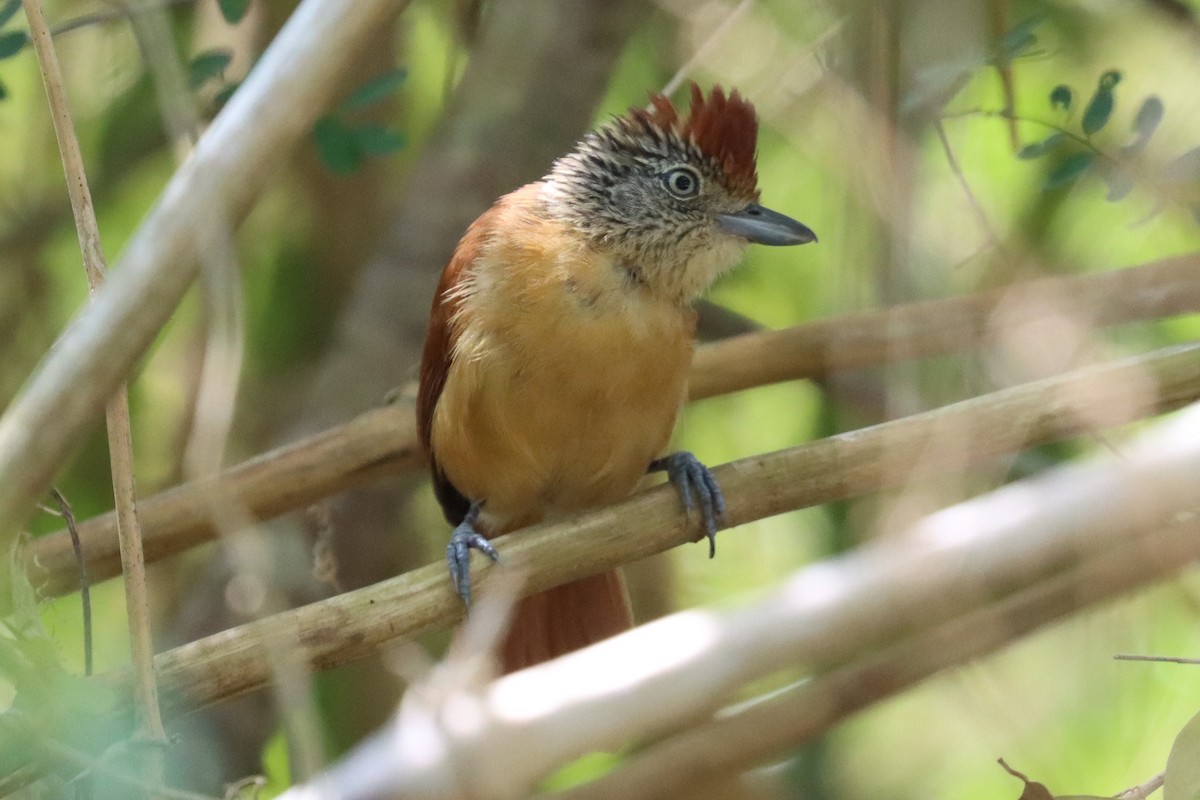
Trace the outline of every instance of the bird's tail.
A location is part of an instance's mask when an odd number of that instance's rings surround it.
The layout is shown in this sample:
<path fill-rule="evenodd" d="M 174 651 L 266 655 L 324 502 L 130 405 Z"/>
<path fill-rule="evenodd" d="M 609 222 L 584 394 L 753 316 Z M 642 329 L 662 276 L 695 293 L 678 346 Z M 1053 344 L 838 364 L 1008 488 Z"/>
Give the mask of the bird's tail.
<path fill-rule="evenodd" d="M 632 617 L 624 580 L 618 569 L 591 576 L 532 595 L 521 600 L 516 607 L 512 625 L 501 650 L 502 663 L 505 674 L 549 660 L 612 636 L 631 627 Z"/>

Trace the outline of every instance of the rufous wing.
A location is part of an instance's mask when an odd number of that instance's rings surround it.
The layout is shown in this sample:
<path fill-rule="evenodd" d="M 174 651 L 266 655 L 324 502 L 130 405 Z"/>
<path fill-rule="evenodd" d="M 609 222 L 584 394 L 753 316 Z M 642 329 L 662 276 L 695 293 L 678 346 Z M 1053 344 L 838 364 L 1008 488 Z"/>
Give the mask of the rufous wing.
<path fill-rule="evenodd" d="M 421 443 L 429 457 L 435 493 L 447 520 L 456 526 L 464 519 L 471 502 L 449 480 L 439 465 L 432 443 L 432 433 L 434 412 L 445 385 L 454 356 L 458 327 L 457 315 L 461 301 L 456 292 L 459 285 L 470 274 L 470 267 L 479 256 L 493 226 L 496 213 L 494 206 L 478 218 L 468 229 L 456 247 L 442 275 L 435 293 L 421 362 L 417 403 L 418 431 Z"/>

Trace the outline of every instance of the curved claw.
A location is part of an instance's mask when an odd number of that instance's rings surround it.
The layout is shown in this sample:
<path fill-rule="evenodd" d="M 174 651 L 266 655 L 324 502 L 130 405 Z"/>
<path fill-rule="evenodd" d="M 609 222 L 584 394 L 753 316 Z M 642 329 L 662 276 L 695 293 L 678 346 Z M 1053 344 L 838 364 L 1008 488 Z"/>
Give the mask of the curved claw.
<path fill-rule="evenodd" d="M 650 464 L 649 471 L 666 471 L 670 482 L 676 487 L 688 518 L 690 518 L 698 500 L 705 534 L 710 544 L 710 558 L 715 557 L 715 538 L 726 511 L 723 494 L 711 471 L 690 452 L 680 451 L 656 460 Z"/>
<path fill-rule="evenodd" d="M 493 545 L 475 527 L 475 522 L 482 507 L 482 501 L 472 505 L 465 518 L 454 530 L 446 549 L 447 559 L 450 575 L 457 592 L 467 607 L 471 604 L 470 550 L 474 548 L 484 553 L 494 562 L 499 562 L 499 554 Z"/>

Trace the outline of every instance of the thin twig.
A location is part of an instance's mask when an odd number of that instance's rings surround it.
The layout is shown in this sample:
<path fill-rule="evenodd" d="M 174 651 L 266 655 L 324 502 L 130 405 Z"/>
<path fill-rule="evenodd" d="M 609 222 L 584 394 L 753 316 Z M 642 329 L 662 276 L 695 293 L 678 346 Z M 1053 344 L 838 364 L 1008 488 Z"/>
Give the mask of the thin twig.
<path fill-rule="evenodd" d="M 1115 160 L 1112 156 L 1108 155 L 1090 140 L 1073 132 L 1059 124 L 1002 110 L 974 108 L 942 114 L 941 120 L 954 119 L 975 116 L 986 118 L 999 119 L 1015 122 L 1022 122 L 1041 126 L 1065 137 L 1093 152 L 1097 157 L 1111 162 Z"/>
<path fill-rule="evenodd" d="M 1163 786 L 1165 781 L 1165 772 L 1161 772 L 1145 782 L 1139 785 L 1126 790 L 1116 796 L 1116 800 L 1145 800 L 1154 792 Z"/>
<path fill-rule="evenodd" d="M 162 784 L 164 754 L 161 748 L 167 742 L 158 702 L 154 668 L 154 655 L 141 533 L 136 511 L 136 496 L 127 387 L 123 383 L 107 403 L 106 414 L 115 506 L 117 515 L 131 644 L 131 654 L 135 675 L 135 702 L 139 735 L 150 743 L 143 765 L 150 783 Z M 40 0 L 23 0 L 32 40 L 41 68 L 62 159 L 90 292 L 93 298 L 104 282 L 105 261 L 82 156 L 71 117 L 61 70 Z"/>
<path fill-rule="evenodd" d="M 78 580 L 80 589 L 83 626 L 85 675 L 91 675 L 93 671 L 93 633 L 90 588 L 86 561 L 80 541 L 72 508 L 67 500 L 57 487 L 52 487 L 51 494 L 58 506 L 58 512 L 64 520 L 70 537 L 78 568 Z"/>
<path fill-rule="evenodd" d="M 994 64 L 1000 79 L 1004 101 L 1004 110 L 1009 116 L 1009 136 L 1011 149 L 1015 154 L 1020 146 L 1016 120 L 1012 118 L 1015 107 L 1015 83 L 1011 60 L 1003 53 Z M 997 42 L 1002 38 L 1008 30 L 1008 0 L 990 0 L 992 36 Z"/>
<path fill-rule="evenodd" d="M 133 18 L 138 14 L 170 8 L 175 6 L 193 4 L 197 0 L 159 0 L 158 2 L 145 5 L 115 8 L 108 10 L 95 12 L 79 16 L 50 27 L 51 36 L 57 36 L 87 27 L 121 21 Z"/>
<path fill-rule="evenodd" d="M 941 120 L 935 119 L 934 128 L 943 148 L 949 167 L 957 179 L 973 211 L 982 230 L 992 246 L 1003 252 L 1003 247 L 1000 240 L 990 222 L 985 211 L 966 178 L 957 159 L 947 136 Z"/>
<path fill-rule="evenodd" d="M 1131 654 L 1115 654 L 1113 660 L 1171 663 L 1190 665 L 1200 665 L 1200 659 L 1192 658 L 1161 656 L 1155 656 Z"/>

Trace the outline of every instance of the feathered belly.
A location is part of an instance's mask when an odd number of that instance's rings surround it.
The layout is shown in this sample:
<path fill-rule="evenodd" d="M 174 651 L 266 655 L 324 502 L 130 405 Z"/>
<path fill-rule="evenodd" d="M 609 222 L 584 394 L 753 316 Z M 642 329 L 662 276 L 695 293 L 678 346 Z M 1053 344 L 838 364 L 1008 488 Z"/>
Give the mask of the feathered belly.
<path fill-rule="evenodd" d="M 626 326 L 578 325 L 544 331 L 543 338 L 481 339 L 453 363 L 434 416 L 432 438 L 437 460 L 452 484 L 470 500 L 485 500 L 485 520 L 491 525 L 511 527 L 618 500 L 633 491 L 651 461 L 665 450 L 684 394 L 691 353 L 690 337 L 684 335 L 686 319 L 666 330 L 647 330 L 639 337 Z"/>

